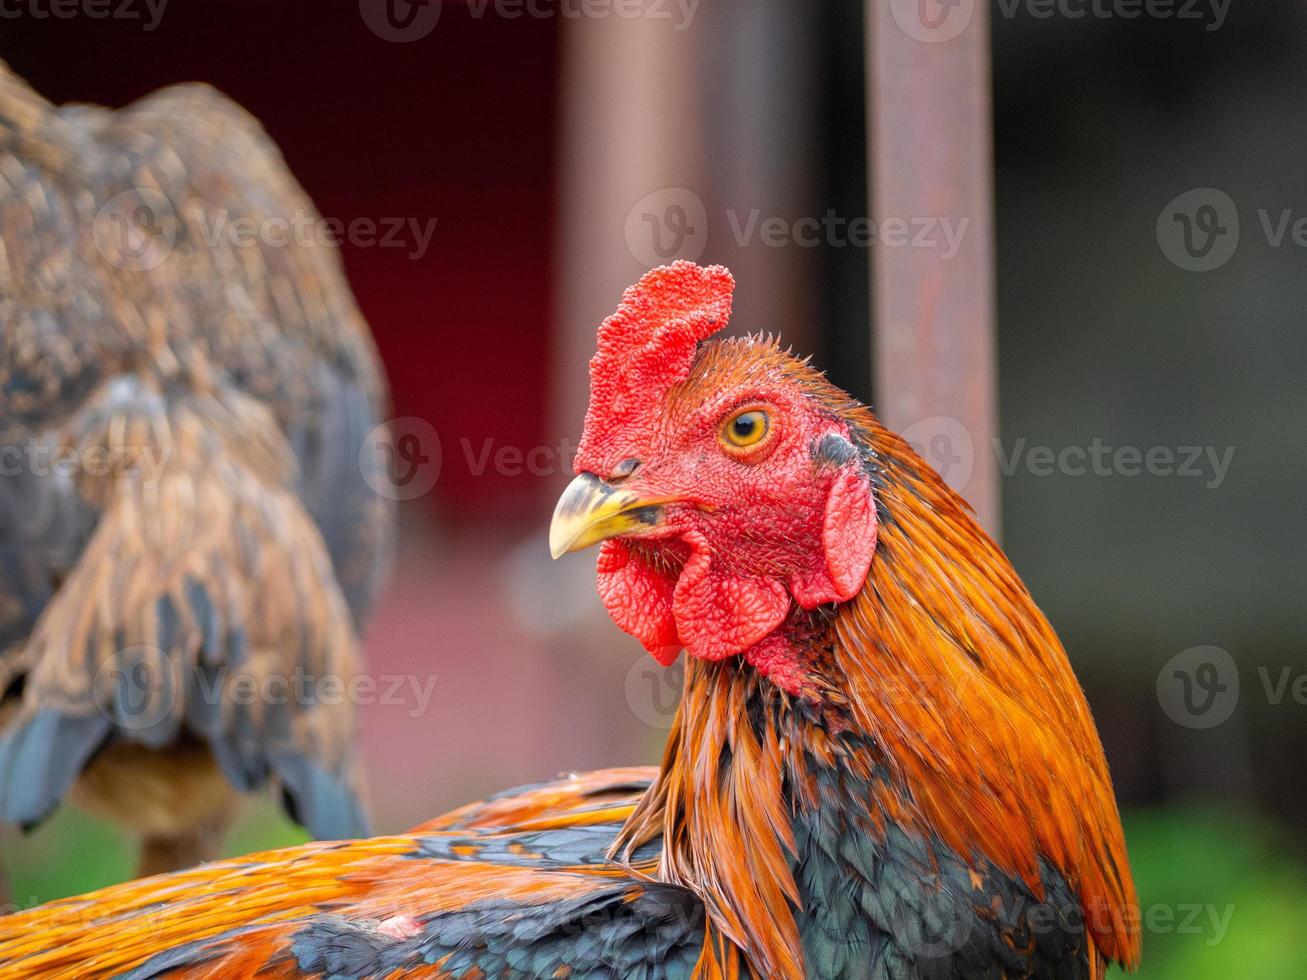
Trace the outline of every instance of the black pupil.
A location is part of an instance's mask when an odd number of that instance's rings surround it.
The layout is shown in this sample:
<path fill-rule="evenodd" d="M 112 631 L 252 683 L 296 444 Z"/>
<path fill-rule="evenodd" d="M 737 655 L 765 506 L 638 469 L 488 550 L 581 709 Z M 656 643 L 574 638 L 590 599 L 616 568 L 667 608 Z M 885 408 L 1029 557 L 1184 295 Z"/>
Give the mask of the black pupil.
<path fill-rule="evenodd" d="M 758 426 L 759 421 L 755 413 L 747 413 L 736 418 L 733 423 L 733 429 L 736 436 L 742 439 L 750 438 L 755 432 Z"/>

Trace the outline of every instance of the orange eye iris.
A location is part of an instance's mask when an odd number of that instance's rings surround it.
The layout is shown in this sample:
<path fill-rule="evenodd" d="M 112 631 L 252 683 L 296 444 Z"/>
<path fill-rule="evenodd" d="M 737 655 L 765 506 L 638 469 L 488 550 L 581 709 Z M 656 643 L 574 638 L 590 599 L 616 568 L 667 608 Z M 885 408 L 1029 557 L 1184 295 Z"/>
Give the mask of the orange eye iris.
<path fill-rule="evenodd" d="M 770 415 L 765 409 L 750 408 L 736 413 L 727 419 L 722 428 L 720 438 L 724 449 L 730 454 L 738 458 L 752 458 L 770 441 L 772 426 Z"/>

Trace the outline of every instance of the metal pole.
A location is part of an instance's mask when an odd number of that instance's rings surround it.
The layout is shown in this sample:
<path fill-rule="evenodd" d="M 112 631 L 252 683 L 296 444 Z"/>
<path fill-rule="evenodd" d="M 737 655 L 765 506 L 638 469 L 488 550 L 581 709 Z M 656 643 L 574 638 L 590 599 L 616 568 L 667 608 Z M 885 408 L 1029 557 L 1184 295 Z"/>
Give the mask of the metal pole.
<path fill-rule="evenodd" d="M 997 427 L 989 8 L 979 0 L 868 0 L 866 7 L 869 200 L 878 238 L 872 251 L 874 387 L 878 411 L 887 424 L 904 434 L 958 491 L 969 500 L 986 529 L 997 535 L 1000 515 L 997 459 L 993 441 Z"/>

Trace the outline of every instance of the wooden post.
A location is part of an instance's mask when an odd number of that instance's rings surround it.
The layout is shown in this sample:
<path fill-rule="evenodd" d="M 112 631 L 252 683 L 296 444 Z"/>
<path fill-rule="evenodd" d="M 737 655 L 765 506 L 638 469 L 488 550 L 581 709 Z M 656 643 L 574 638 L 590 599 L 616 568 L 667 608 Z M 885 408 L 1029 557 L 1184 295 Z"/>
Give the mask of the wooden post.
<path fill-rule="evenodd" d="M 875 399 L 879 413 L 889 426 L 904 433 L 941 475 L 970 501 L 985 527 L 997 536 L 1000 516 L 997 458 L 993 441 L 997 427 L 989 7 L 980 0 L 866 0 L 869 200 L 878 236 L 871 257 Z"/>
<path fill-rule="evenodd" d="M 648 253 L 628 234 L 632 210 L 644 199 L 653 213 L 687 202 L 702 202 L 704 180 L 700 33 L 656 17 L 582 17 L 563 21 L 561 95 L 559 221 L 552 405 L 556 429 L 576 442 L 588 400 L 588 360 L 593 353 L 597 326 L 615 307 L 623 291 L 653 265 L 679 257 L 697 257 L 697 253 Z M 698 230 L 699 216 L 690 216 L 686 221 Z"/>

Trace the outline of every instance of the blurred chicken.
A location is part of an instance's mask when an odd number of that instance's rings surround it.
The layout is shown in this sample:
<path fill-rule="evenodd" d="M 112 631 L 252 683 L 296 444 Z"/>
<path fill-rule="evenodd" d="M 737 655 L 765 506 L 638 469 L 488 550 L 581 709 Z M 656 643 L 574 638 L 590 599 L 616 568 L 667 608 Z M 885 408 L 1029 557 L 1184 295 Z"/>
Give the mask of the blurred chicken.
<path fill-rule="evenodd" d="M 0 64 L 0 692 L 0 820 L 27 828 L 41 822 L 67 795 L 142 836 L 141 872 L 170 870 L 212 857 L 241 794 L 272 782 L 281 788 L 290 815 L 318 838 L 350 838 L 364 833 L 351 704 L 313 702 L 323 678 L 345 681 L 358 669 L 358 637 L 388 557 L 393 514 L 374 450 L 384 447 L 384 382 L 370 336 L 349 292 L 336 250 L 288 229 L 316 226 L 317 214 L 256 121 L 220 94 L 199 84 L 169 88 L 117 112 L 86 106 L 53 107 Z"/>
<path fill-rule="evenodd" d="M 725 269 L 681 263 L 647 273 L 602 327 L 591 367 L 591 401 L 571 483 L 556 508 L 549 539 L 555 556 L 599 543 L 598 589 L 612 617 L 665 665 L 686 651 L 685 689 L 660 768 L 586 773 L 496 796 L 399 835 L 254 854 L 54 903 L 0 921 L 0 977 L 256 978 L 725 978 L 1102 980 L 1112 960 L 1132 966 L 1139 956 L 1138 910 L 1109 775 L 1089 711 L 1059 642 L 1011 566 L 957 495 L 869 411 L 767 338 L 708 339 L 728 322 L 733 283 Z"/>

